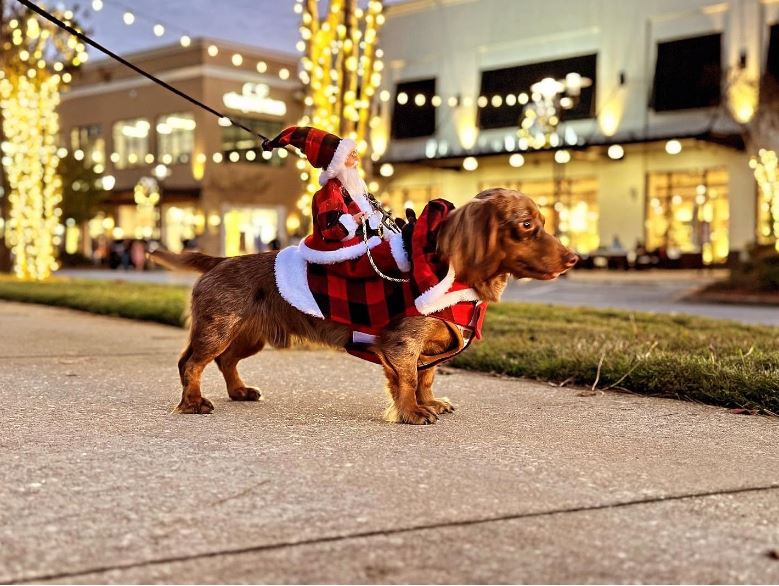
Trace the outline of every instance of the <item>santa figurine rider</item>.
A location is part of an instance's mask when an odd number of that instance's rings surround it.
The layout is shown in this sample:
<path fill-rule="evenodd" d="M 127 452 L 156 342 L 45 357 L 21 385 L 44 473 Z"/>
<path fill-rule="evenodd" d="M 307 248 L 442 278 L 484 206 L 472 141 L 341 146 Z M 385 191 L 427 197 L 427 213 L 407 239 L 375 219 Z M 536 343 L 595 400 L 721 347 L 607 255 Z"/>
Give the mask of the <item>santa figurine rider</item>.
<path fill-rule="evenodd" d="M 298 246 L 302 257 L 310 263 L 333 265 L 328 270 L 348 278 L 371 278 L 377 276 L 377 270 L 387 276 L 398 277 L 410 270 L 410 264 L 404 248 L 401 235 L 394 225 L 385 222 L 385 214 L 376 199 L 370 194 L 359 173 L 360 158 L 353 140 L 340 137 L 316 128 L 292 126 L 286 129 L 273 139 L 263 142 L 263 151 L 291 145 L 299 149 L 314 167 L 323 169 L 319 179 L 322 188 L 314 195 L 312 203 L 313 232 Z M 366 253 L 370 249 L 370 258 Z"/>

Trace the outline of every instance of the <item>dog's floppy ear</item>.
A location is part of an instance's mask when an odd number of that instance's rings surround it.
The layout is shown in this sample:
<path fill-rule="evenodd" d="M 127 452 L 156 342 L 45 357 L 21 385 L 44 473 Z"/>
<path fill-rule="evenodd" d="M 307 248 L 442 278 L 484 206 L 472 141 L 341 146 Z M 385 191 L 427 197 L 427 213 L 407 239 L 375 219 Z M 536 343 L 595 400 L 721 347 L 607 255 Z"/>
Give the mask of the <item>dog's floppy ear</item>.
<path fill-rule="evenodd" d="M 495 276 L 504 254 L 498 248 L 498 209 L 491 197 L 472 200 L 458 209 L 454 210 L 442 225 L 438 240 L 438 248 L 440 253 L 447 257 L 455 272 L 457 279 L 468 283 L 481 293 L 479 284 L 484 283 Z"/>

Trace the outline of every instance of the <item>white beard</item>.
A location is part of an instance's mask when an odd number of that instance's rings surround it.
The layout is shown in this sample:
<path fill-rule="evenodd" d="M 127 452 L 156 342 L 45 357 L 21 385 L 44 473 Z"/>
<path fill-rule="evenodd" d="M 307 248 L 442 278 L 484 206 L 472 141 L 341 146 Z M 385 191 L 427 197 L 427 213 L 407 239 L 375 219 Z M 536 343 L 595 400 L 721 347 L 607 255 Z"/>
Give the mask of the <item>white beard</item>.
<path fill-rule="evenodd" d="M 364 195 L 367 191 L 367 186 L 360 176 L 357 167 L 348 168 L 344 167 L 337 177 L 349 194 L 354 199 Z"/>
<path fill-rule="evenodd" d="M 357 167 L 348 168 L 344 167 L 337 177 L 352 199 L 357 204 L 361 211 L 368 213 L 370 217 L 368 221 L 371 228 L 376 229 L 381 222 L 381 214 L 376 211 L 371 204 L 366 195 L 368 191 L 366 184 L 360 176 Z"/>

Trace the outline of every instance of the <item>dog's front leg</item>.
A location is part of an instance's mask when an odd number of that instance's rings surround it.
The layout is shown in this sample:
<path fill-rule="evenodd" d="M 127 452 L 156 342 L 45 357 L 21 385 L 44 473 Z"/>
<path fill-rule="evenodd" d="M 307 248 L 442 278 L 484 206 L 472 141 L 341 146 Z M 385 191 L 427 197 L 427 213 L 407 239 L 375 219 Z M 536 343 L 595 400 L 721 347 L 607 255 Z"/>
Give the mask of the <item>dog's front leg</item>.
<path fill-rule="evenodd" d="M 405 360 L 393 362 L 389 360 L 387 356 L 383 354 L 382 358 L 388 383 L 388 390 L 393 403 L 386 410 L 385 417 L 388 421 L 412 424 L 431 424 L 437 422 L 438 416 L 433 408 L 418 404 L 416 395 L 417 389 L 417 376 L 416 361 Z"/>
<path fill-rule="evenodd" d="M 437 368 L 436 366 L 430 368 L 418 371 L 418 376 L 416 396 L 418 403 L 423 406 L 428 407 L 434 410 L 436 414 L 449 413 L 455 410 L 455 406 L 445 397 L 436 398 L 433 394 L 432 387 Z"/>

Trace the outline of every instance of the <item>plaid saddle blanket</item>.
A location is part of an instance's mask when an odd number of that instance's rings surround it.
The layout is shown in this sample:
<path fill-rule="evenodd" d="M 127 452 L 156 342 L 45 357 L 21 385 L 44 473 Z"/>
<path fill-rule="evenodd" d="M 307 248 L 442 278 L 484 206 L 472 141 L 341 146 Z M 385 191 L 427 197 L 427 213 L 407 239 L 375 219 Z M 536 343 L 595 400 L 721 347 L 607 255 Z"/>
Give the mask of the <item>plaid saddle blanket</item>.
<path fill-rule="evenodd" d="M 438 318 L 457 329 L 467 345 L 473 337 L 480 338 L 487 303 L 480 301 L 475 291 L 457 280 L 452 268 L 441 261 L 436 250 L 436 235 L 442 221 L 455 206 L 444 200 L 433 200 L 426 207 L 414 228 L 412 239 L 411 272 L 404 275 L 409 281 L 400 283 L 386 280 L 377 275 L 371 278 L 359 279 L 344 277 L 330 264 L 318 264 L 306 261 L 296 246 L 285 248 L 277 256 L 275 266 L 277 286 L 283 298 L 299 310 L 313 316 L 348 326 L 353 330 L 353 342 L 346 350 L 366 360 L 377 361 L 369 350 L 374 337 L 392 321 L 399 318 L 424 315 Z"/>

